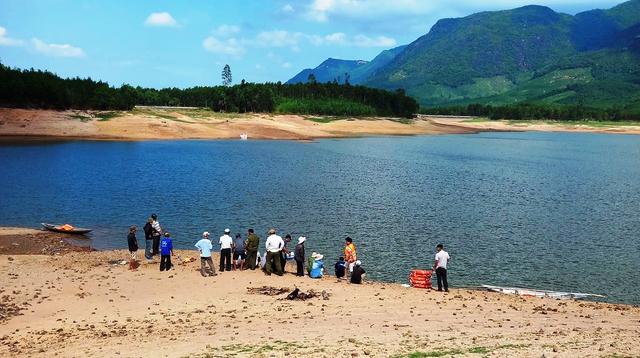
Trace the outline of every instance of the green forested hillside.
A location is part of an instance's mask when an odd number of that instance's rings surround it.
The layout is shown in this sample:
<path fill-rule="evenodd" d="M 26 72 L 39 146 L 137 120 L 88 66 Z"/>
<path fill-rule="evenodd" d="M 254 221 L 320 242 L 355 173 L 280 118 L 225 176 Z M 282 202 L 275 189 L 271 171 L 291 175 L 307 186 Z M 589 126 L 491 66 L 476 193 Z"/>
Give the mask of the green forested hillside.
<path fill-rule="evenodd" d="M 580 102 L 593 107 L 601 106 L 640 110 L 640 0 L 631 0 L 608 10 L 593 10 L 573 16 L 557 13 L 546 7 L 532 5 L 506 11 L 478 13 L 464 18 L 439 20 L 430 32 L 410 44 L 384 67 L 374 72 L 362 85 L 391 90 L 402 88 L 425 107 L 466 105 L 472 103 L 501 106 L 524 102 L 539 102 L 575 105 Z"/>

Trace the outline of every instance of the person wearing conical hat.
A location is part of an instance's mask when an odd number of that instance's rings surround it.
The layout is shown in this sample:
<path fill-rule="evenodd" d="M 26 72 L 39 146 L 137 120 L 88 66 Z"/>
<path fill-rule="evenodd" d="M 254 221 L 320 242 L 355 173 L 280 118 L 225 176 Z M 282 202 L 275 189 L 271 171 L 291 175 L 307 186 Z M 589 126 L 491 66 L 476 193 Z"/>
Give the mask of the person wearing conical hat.
<path fill-rule="evenodd" d="M 295 247 L 294 252 L 294 258 L 296 262 L 297 267 L 296 276 L 303 277 L 304 275 L 304 269 L 305 253 L 304 242 L 306 241 L 306 237 L 299 237 L 298 239 L 298 243 Z"/>

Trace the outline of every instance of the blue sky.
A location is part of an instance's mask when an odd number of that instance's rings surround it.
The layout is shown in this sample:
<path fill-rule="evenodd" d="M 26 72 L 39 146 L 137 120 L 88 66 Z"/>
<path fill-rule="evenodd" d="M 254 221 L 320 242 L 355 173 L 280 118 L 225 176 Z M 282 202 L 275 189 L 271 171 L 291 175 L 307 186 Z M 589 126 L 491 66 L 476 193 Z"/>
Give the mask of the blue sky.
<path fill-rule="evenodd" d="M 123 82 L 136 86 L 159 88 L 170 87 L 216 86 L 221 84 L 221 73 L 225 63 L 230 65 L 234 85 L 244 79 L 249 82 L 285 82 L 305 68 L 314 68 L 329 57 L 352 60 L 371 60 L 383 50 L 410 43 L 427 32 L 440 18 L 463 17 L 477 12 L 510 9 L 531 4 L 548 6 L 556 11 L 571 14 L 593 9 L 608 9 L 624 1 L 616 0 L 495 0 L 491 1 L 463 0 L 211 0 L 171 1 L 122 0 L 0 0 L 0 59 L 5 66 L 48 70 L 62 77 L 79 77 L 105 81 L 118 88 Z"/>

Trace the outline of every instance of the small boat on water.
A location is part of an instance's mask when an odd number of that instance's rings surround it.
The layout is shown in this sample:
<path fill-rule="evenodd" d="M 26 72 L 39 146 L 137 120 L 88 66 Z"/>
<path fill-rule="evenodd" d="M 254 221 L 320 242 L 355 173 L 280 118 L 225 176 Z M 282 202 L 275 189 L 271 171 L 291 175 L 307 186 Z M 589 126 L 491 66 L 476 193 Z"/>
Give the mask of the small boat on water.
<path fill-rule="evenodd" d="M 82 228 L 78 228 L 73 226 L 69 224 L 59 225 L 45 223 L 41 223 L 43 227 L 47 229 L 48 230 L 61 233 L 78 234 L 84 234 L 88 233 L 92 231 L 92 229 Z"/>
<path fill-rule="evenodd" d="M 482 285 L 482 287 L 487 289 L 488 291 L 501 293 L 506 294 L 514 294 L 526 297 L 542 297 L 549 298 L 566 300 L 571 299 L 582 299 L 589 296 L 594 297 L 605 297 L 605 296 L 596 294 L 578 293 L 563 292 L 542 290 L 531 289 L 511 287 L 506 287 L 486 285 Z"/>

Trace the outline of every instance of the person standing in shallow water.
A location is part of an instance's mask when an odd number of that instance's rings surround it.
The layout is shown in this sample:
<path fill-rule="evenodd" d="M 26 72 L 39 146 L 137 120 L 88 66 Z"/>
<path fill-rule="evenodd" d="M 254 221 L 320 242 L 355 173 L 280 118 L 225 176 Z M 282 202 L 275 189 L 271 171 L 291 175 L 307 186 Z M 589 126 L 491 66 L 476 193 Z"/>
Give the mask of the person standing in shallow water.
<path fill-rule="evenodd" d="M 438 252 L 435 257 L 435 263 L 433 269 L 435 270 L 437 277 L 438 291 L 442 291 L 443 287 L 445 292 L 449 292 L 448 288 L 447 273 L 447 265 L 450 260 L 450 256 L 443 248 L 443 244 L 438 244 L 436 248 Z"/>

